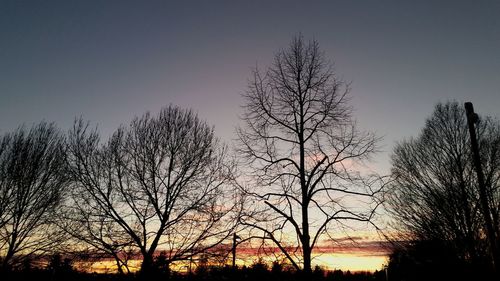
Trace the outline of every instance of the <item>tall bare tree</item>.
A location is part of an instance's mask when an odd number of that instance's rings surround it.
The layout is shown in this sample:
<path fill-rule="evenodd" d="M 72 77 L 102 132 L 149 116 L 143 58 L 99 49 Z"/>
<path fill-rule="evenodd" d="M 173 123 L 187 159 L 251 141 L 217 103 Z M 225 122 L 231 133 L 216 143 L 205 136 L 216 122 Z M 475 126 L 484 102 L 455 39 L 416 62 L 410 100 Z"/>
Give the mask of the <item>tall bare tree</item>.
<path fill-rule="evenodd" d="M 146 113 L 142 117 L 134 119 L 129 126 L 118 129 L 106 143 L 100 145 L 100 138 L 95 130 L 89 130 L 83 121 L 77 121 L 69 136 L 68 145 L 70 169 L 75 180 L 75 186 L 73 196 L 74 206 L 81 215 L 78 219 L 91 225 L 86 227 L 92 241 L 102 244 L 119 240 L 125 243 L 131 241 L 142 257 L 141 271 L 146 274 L 151 270 L 154 255 L 157 249 L 161 248 L 167 263 L 186 259 L 216 245 L 229 236 L 236 223 L 231 217 L 238 206 L 237 199 L 231 189 L 232 171 L 233 167 L 226 156 L 226 150 L 214 135 L 212 127 L 201 121 L 193 112 L 170 106 L 165 108 L 156 116 Z M 101 239 L 101 226 L 107 226 L 106 239 Z"/>
<path fill-rule="evenodd" d="M 257 201 L 256 208 L 243 217 L 243 224 L 264 233 L 261 237 L 274 243 L 294 267 L 307 273 L 311 272 L 312 249 L 320 242 L 322 235 L 331 233 L 335 226 L 349 220 L 369 222 L 380 202 L 376 200 L 376 194 L 380 191 L 379 178 L 366 178 L 352 168 L 358 163 L 367 159 L 375 151 L 377 138 L 371 133 L 358 130 L 348 103 L 349 87 L 335 76 L 331 65 L 320 51 L 316 41 L 304 42 L 303 37 L 296 37 L 288 48 L 276 54 L 273 64 L 264 73 L 255 68 L 246 93 L 243 119 L 245 126 L 237 130 L 240 142 L 239 150 L 252 172 L 252 182 L 246 190 Z"/>
<path fill-rule="evenodd" d="M 54 217 L 62 199 L 67 181 L 64 171 L 65 156 L 64 147 L 64 138 L 55 125 L 43 122 L 28 129 L 21 127 L 14 132 L 3 135 L 0 141 L 0 251 L 3 269 L 11 268 L 20 264 L 23 260 L 47 253 L 61 242 L 60 233 L 54 223 Z"/>
<path fill-rule="evenodd" d="M 428 118 L 422 131 L 418 136 L 401 142 L 395 147 L 392 157 L 392 172 L 395 180 L 390 193 L 389 208 L 396 221 L 395 227 L 410 235 L 406 239 L 425 241 L 440 241 L 449 248 L 464 262 L 478 265 L 484 263 L 484 259 L 488 257 L 484 241 L 484 222 L 480 206 L 477 178 L 473 163 L 465 109 L 455 101 L 436 105 L 433 115 Z M 500 124 L 492 118 L 483 117 L 476 127 L 480 150 L 482 165 L 485 175 L 490 211 L 497 236 L 500 235 Z"/>

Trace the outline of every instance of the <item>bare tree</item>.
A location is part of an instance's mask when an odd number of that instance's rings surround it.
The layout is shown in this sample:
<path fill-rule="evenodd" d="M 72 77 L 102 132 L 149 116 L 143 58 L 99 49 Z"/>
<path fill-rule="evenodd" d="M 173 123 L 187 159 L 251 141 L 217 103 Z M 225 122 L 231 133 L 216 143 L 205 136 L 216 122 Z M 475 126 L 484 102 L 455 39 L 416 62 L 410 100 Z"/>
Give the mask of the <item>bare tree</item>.
<path fill-rule="evenodd" d="M 332 228 L 338 227 L 348 220 L 369 222 L 379 204 L 375 195 L 380 191 L 379 178 L 365 178 L 352 169 L 359 163 L 369 158 L 375 150 L 377 138 L 371 133 L 358 130 L 348 103 L 349 87 L 335 76 L 331 66 L 320 51 L 316 41 L 306 43 L 301 36 L 291 42 L 289 48 L 278 53 L 272 65 L 263 73 L 255 69 L 245 97 L 244 128 L 238 129 L 240 143 L 239 152 L 247 161 L 247 166 L 252 170 L 252 182 L 246 190 L 258 204 L 242 220 L 244 225 L 248 225 L 264 234 L 256 235 L 274 243 L 296 269 L 310 273 L 313 248 L 320 242 L 322 235 L 331 233 Z"/>
<path fill-rule="evenodd" d="M 418 137 L 400 142 L 395 148 L 392 157 L 392 172 L 395 179 L 388 202 L 391 212 L 395 219 L 397 228 L 410 236 L 404 239 L 424 241 L 440 241 L 464 262 L 477 265 L 484 263 L 484 258 L 489 259 L 484 238 L 484 220 L 481 212 L 477 179 L 473 164 L 469 135 L 465 111 L 456 101 L 437 105 L 431 117 L 427 119 L 425 126 Z M 489 206 L 498 238 L 500 230 L 499 224 L 500 202 L 500 123 L 486 116 L 477 125 L 477 134 L 479 141 L 480 151 L 488 192 Z"/>
<path fill-rule="evenodd" d="M 151 116 L 148 112 L 139 118 L 134 119 L 129 126 L 118 129 L 106 144 L 100 144 L 100 138 L 95 130 L 89 130 L 84 122 L 78 120 L 69 136 L 68 146 L 70 168 L 75 181 L 73 197 L 76 213 L 81 212 L 82 223 L 90 223 L 86 230 L 87 238 L 103 246 L 118 241 L 118 245 L 124 245 L 130 241 L 142 256 L 141 272 L 146 273 L 150 272 L 156 250 L 161 248 L 167 263 L 183 260 L 213 247 L 228 237 L 237 222 L 231 217 L 239 205 L 231 184 L 233 165 L 228 161 L 225 148 L 214 135 L 213 129 L 191 112 L 170 106 L 165 108 L 156 116 Z M 104 231 L 105 240 L 101 233 L 102 226 L 109 227 Z"/>
<path fill-rule="evenodd" d="M 22 127 L 11 133 L 4 134 L 0 141 L 0 213 L 0 252 L 3 270 L 19 265 L 25 259 L 31 259 L 35 256 L 44 254 L 61 242 L 61 234 L 54 223 L 54 215 L 64 195 L 64 189 L 67 183 L 67 179 L 64 172 L 65 155 L 64 148 L 64 138 L 55 125 L 43 122 L 28 129 Z"/>

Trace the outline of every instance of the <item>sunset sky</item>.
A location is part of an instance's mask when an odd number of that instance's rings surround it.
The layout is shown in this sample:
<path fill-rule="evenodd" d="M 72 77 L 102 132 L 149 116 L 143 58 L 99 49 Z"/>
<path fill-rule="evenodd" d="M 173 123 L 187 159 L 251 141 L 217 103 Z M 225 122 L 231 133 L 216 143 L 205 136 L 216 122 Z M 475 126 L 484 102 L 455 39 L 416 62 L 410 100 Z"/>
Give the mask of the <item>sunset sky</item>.
<path fill-rule="evenodd" d="M 283 1 L 130 1 L 118 0 L 94 1 L 88 0 L 34 1 L 0 0 L 0 133 L 10 131 L 22 124 L 30 125 L 41 120 L 54 121 L 64 129 L 70 128 L 74 118 L 80 115 L 96 124 L 104 134 L 109 134 L 120 125 L 147 111 L 158 112 L 161 107 L 170 104 L 192 109 L 215 128 L 216 134 L 229 143 L 235 138 L 234 131 L 239 122 L 240 107 L 252 66 L 267 67 L 276 52 L 288 45 L 292 37 L 300 33 L 307 39 L 316 39 L 327 58 L 334 62 L 337 75 L 352 84 L 352 103 L 360 128 L 372 130 L 382 137 L 381 150 L 370 167 L 381 173 L 388 173 L 390 152 L 395 142 L 417 134 L 437 102 L 454 99 L 460 102 L 471 101 L 478 113 L 500 117 L 500 1 Z M 368 258 L 383 258 L 385 254 L 362 255 L 353 250 L 336 254 L 345 254 L 342 269 L 374 269 Z M 327 253 L 319 263 L 330 265 L 343 259 L 337 255 L 337 260 Z"/>

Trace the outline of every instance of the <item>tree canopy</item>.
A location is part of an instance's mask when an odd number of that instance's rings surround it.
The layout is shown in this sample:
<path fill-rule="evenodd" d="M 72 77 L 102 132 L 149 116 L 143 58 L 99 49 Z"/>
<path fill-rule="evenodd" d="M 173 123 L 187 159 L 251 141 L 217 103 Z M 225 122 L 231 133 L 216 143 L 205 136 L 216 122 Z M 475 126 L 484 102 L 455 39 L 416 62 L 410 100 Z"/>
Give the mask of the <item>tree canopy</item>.
<path fill-rule="evenodd" d="M 450 250 L 463 262 L 470 264 L 480 264 L 487 260 L 491 260 L 488 254 L 487 243 L 484 238 L 484 218 L 481 212 L 477 176 L 473 163 L 467 121 L 464 108 L 456 102 L 438 103 L 433 113 L 426 121 L 425 126 L 417 137 L 402 141 L 396 145 L 392 157 L 392 172 L 394 179 L 389 202 L 390 210 L 396 221 L 395 225 L 398 230 L 408 235 L 404 239 L 440 242 L 446 249 Z M 482 117 L 476 127 L 481 158 L 481 164 L 485 175 L 489 205 L 497 234 L 500 234 L 499 222 L 500 202 L 500 124 L 497 120 L 487 117 Z"/>

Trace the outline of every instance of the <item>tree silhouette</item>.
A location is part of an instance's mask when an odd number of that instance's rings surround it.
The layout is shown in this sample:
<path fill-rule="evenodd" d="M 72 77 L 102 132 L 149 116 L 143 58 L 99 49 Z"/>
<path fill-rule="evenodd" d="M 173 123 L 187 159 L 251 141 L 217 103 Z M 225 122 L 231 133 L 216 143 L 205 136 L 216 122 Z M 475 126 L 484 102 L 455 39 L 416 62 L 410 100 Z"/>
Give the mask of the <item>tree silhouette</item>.
<path fill-rule="evenodd" d="M 225 148 L 214 135 L 213 129 L 191 112 L 177 107 L 170 106 L 162 109 L 156 117 L 148 113 L 132 121 L 129 126 L 119 128 L 105 144 L 100 144 L 100 138 L 95 130 L 89 130 L 84 121 L 77 121 L 68 138 L 69 163 L 72 176 L 75 181 L 72 196 L 74 212 L 74 221 L 88 223 L 83 234 L 89 239 L 104 246 L 108 243 L 131 243 L 142 257 L 141 272 L 147 276 L 152 269 L 155 251 L 160 248 L 165 251 L 164 258 L 167 264 L 180 260 L 184 260 L 213 247 L 228 237 L 237 223 L 232 216 L 239 205 L 238 199 L 231 189 L 231 183 L 233 165 L 227 160 Z M 102 226 L 108 227 L 104 233 L 100 233 Z"/>
<path fill-rule="evenodd" d="M 377 139 L 373 134 L 358 130 L 348 103 L 349 87 L 335 76 L 331 66 L 320 51 L 317 41 L 307 43 L 299 36 L 293 40 L 288 49 L 281 51 L 275 56 L 274 63 L 263 73 L 255 68 L 247 91 L 244 95 L 245 100 L 243 120 L 246 126 L 238 129 L 240 155 L 246 159 L 245 165 L 251 170 L 252 181 L 244 188 L 257 204 L 242 219 L 243 224 L 253 228 L 253 234 L 276 245 L 296 269 L 311 274 L 311 257 L 313 249 L 320 241 L 323 234 L 327 234 L 335 224 L 339 227 L 342 221 L 351 220 L 366 222 L 370 221 L 379 203 L 375 196 L 381 189 L 378 177 L 365 178 L 352 169 L 355 164 L 368 158 L 374 153 Z"/>
<path fill-rule="evenodd" d="M 394 182 L 389 202 L 390 210 L 395 219 L 397 229 L 410 236 L 403 239 L 426 241 L 439 241 L 448 249 L 453 249 L 455 255 L 463 262 L 478 265 L 489 259 L 484 238 L 484 221 L 481 213 L 476 175 L 473 164 L 465 110 L 456 102 L 449 102 L 445 104 L 438 104 L 419 136 L 399 143 L 395 148 L 392 157 Z M 486 178 L 488 198 L 496 231 L 499 235 L 500 193 L 500 123 L 488 117 L 481 119 L 477 127 L 482 163 Z"/>
<path fill-rule="evenodd" d="M 54 223 L 56 212 L 64 195 L 64 189 L 68 181 L 64 172 L 65 155 L 64 148 L 64 137 L 54 124 L 42 122 L 28 129 L 21 127 L 11 133 L 4 134 L 0 140 L 0 254 L 2 261 L 2 268 L 7 269 L 18 266 L 26 259 L 31 259 L 54 250 L 58 244 L 62 242 L 62 235 Z"/>

